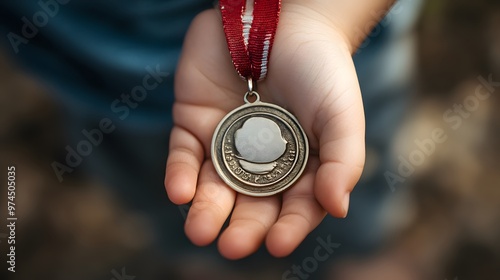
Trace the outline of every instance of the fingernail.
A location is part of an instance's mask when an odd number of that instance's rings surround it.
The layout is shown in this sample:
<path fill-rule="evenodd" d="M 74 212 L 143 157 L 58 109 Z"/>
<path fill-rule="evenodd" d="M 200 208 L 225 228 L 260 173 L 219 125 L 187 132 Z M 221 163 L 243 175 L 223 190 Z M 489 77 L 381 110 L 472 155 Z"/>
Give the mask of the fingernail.
<path fill-rule="evenodd" d="M 342 204 L 344 211 L 344 219 L 347 216 L 348 212 L 350 197 L 350 193 L 346 193 L 343 198 L 342 203 Z"/>

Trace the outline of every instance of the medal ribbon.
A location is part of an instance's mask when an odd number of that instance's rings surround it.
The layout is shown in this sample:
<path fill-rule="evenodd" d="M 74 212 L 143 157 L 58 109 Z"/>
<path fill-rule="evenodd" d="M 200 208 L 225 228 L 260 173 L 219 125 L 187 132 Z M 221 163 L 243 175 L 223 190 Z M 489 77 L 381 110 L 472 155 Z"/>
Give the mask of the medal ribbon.
<path fill-rule="evenodd" d="M 234 66 L 241 77 L 245 79 L 252 78 L 253 81 L 258 81 L 264 79 L 267 73 L 270 54 L 276 32 L 281 6 L 281 0 L 220 0 L 220 8 L 225 35 Z"/>

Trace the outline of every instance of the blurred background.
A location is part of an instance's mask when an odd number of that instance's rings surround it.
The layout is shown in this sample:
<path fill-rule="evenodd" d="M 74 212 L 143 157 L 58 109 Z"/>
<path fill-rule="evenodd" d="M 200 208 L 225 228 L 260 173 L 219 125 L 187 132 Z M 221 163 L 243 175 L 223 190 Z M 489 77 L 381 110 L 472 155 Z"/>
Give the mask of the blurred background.
<path fill-rule="evenodd" d="M 129 108 L 130 117 L 123 121 L 111 105 L 138 82 L 128 80 L 129 75 L 141 77 L 158 67 L 167 74 L 157 79 L 165 80 L 151 95 L 171 92 L 177 53 L 161 54 L 166 49 L 179 49 L 183 33 L 158 30 L 151 31 L 176 41 L 152 50 L 155 36 L 141 35 L 126 41 L 127 31 L 153 27 L 153 22 L 138 24 L 140 17 L 132 24 L 119 17 L 137 8 L 117 12 L 114 26 L 106 26 L 101 19 L 110 7 L 95 8 L 91 2 L 83 4 L 76 1 L 59 6 L 60 12 L 27 43 L 20 41 L 16 55 L 8 32 L 22 33 L 23 14 L 34 15 L 41 7 L 28 8 L 21 5 L 0 4 L 1 29 L 4 40 L 0 46 L 0 160 L 2 183 L 7 181 L 6 166 L 16 166 L 16 274 L 6 271 L 7 228 L 0 228 L 1 279 L 344 279 L 352 280 L 461 279 L 500 279 L 500 96 L 500 2 L 491 0 L 465 1 L 402 1 L 372 32 L 355 56 L 367 114 L 367 162 L 363 178 L 354 192 L 349 217 L 341 221 L 328 217 L 289 258 L 272 259 L 264 249 L 242 261 L 232 262 L 221 259 L 214 246 L 199 248 L 189 243 L 181 227 L 190 205 L 176 206 L 169 202 L 163 188 L 163 172 L 167 153 L 171 94 L 141 104 L 139 109 Z M 75 166 L 69 166 L 67 157 L 87 137 L 81 130 L 94 131 L 106 117 L 117 130 L 110 132 L 79 161 L 77 156 L 71 159 Z M 88 11 L 98 19 L 87 29 L 69 24 L 59 29 L 51 27 L 57 21 L 78 16 L 84 21 L 90 19 L 62 9 Z M 337 244 L 326 260 L 318 259 L 312 252 L 328 239 Z M 143 50 L 134 40 L 149 42 L 153 56 L 134 55 L 134 49 Z M 7 186 L 1 183 L 1 221 L 6 221 Z M 114 55 L 128 57 L 116 70 L 112 68 Z M 64 37 L 65 28 L 78 34 L 80 41 Z M 180 30 L 186 30 L 189 19 L 177 23 Z M 121 34 L 112 42 L 107 32 L 117 32 Z M 100 55 L 98 61 L 90 60 L 94 51 Z M 171 61 L 165 68 L 155 60 Z M 206 3 L 195 8 L 200 11 L 211 5 Z M 121 47 L 105 49 L 117 41 Z M 67 98 L 67 91 L 80 93 Z M 93 92 L 85 99 L 85 91 Z"/>

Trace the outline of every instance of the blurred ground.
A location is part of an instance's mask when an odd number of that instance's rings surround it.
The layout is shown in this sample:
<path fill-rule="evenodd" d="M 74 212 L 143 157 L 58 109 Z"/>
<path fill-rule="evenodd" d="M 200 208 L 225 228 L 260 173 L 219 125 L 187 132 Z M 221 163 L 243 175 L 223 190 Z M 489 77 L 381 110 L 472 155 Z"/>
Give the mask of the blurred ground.
<path fill-rule="evenodd" d="M 407 157 L 420 148 L 414 142 L 430 138 L 435 129 L 442 129 L 446 137 L 444 143 L 434 143 L 435 147 L 403 182 L 396 186 L 386 208 L 387 225 L 394 229 L 386 247 L 375 255 L 342 260 L 332 266 L 330 279 L 366 280 L 447 279 L 500 279 L 500 102 L 500 84 L 491 81 L 489 89 L 478 77 L 492 81 L 500 81 L 500 6 L 498 1 L 448 1 L 427 1 L 418 27 L 419 73 L 418 93 L 394 147 L 395 171 L 398 164 L 398 156 Z M 166 262 L 155 252 L 147 221 L 141 214 L 126 209 L 102 186 L 75 176 L 60 184 L 48 164 L 65 141 L 59 125 L 61 119 L 56 107 L 47 96 L 44 86 L 22 72 L 4 56 L 0 55 L 0 161 L 2 168 L 15 163 L 18 177 L 17 199 L 19 222 L 17 231 L 20 242 L 17 250 L 18 262 L 24 269 L 8 279 L 63 279 L 70 275 L 72 279 L 110 279 L 114 277 L 113 269 L 119 273 L 126 264 L 144 279 L 243 279 L 236 271 L 218 269 L 206 260 L 190 260 L 191 270 L 178 265 L 184 261 Z M 265 268 L 246 279 L 279 279 L 283 270 Z M 483 96 L 490 92 L 489 96 L 479 100 L 477 89 L 481 84 Z M 3 221 L 6 214 L 3 206 L 0 213 Z M 2 269 L 2 279 L 7 279 L 7 274 Z M 81 264 L 87 266 L 82 275 Z M 461 104 L 462 112 L 454 111 Z M 2 253 L 6 243 L 1 241 Z"/>

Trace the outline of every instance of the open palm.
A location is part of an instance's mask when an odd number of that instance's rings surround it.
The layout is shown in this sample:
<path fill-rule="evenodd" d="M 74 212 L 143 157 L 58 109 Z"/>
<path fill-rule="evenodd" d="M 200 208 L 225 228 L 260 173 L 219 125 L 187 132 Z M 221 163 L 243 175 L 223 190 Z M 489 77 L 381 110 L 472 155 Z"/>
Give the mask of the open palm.
<path fill-rule="evenodd" d="M 230 224 L 219 237 L 218 246 L 220 253 L 231 260 L 241 258 L 255 252 L 264 241 L 270 253 L 278 257 L 290 254 L 300 243 L 321 221 L 327 213 L 337 217 L 346 217 L 349 200 L 349 195 L 360 176 L 364 162 L 364 117 L 359 87 L 350 53 L 342 36 L 322 20 L 311 17 L 305 12 L 296 13 L 284 8 L 282 14 L 271 56 L 269 72 L 266 80 L 260 83 L 258 90 L 262 100 L 282 106 L 295 115 L 308 135 L 311 150 L 308 164 L 301 178 L 283 193 L 269 197 L 251 197 L 236 193 L 220 179 L 211 162 L 210 147 L 213 133 L 220 120 L 230 111 L 243 104 L 243 96 L 246 91 L 246 84 L 237 74 L 232 64 L 225 40 L 220 19 L 215 10 L 205 11 L 194 20 L 186 38 L 176 77 L 176 100 L 173 110 L 175 125 L 171 134 L 169 157 L 167 163 L 165 184 L 170 201 L 179 204 L 192 203 L 185 225 L 186 234 L 192 242 L 198 245 L 207 245 L 215 240 L 227 218 L 231 214 Z"/>

